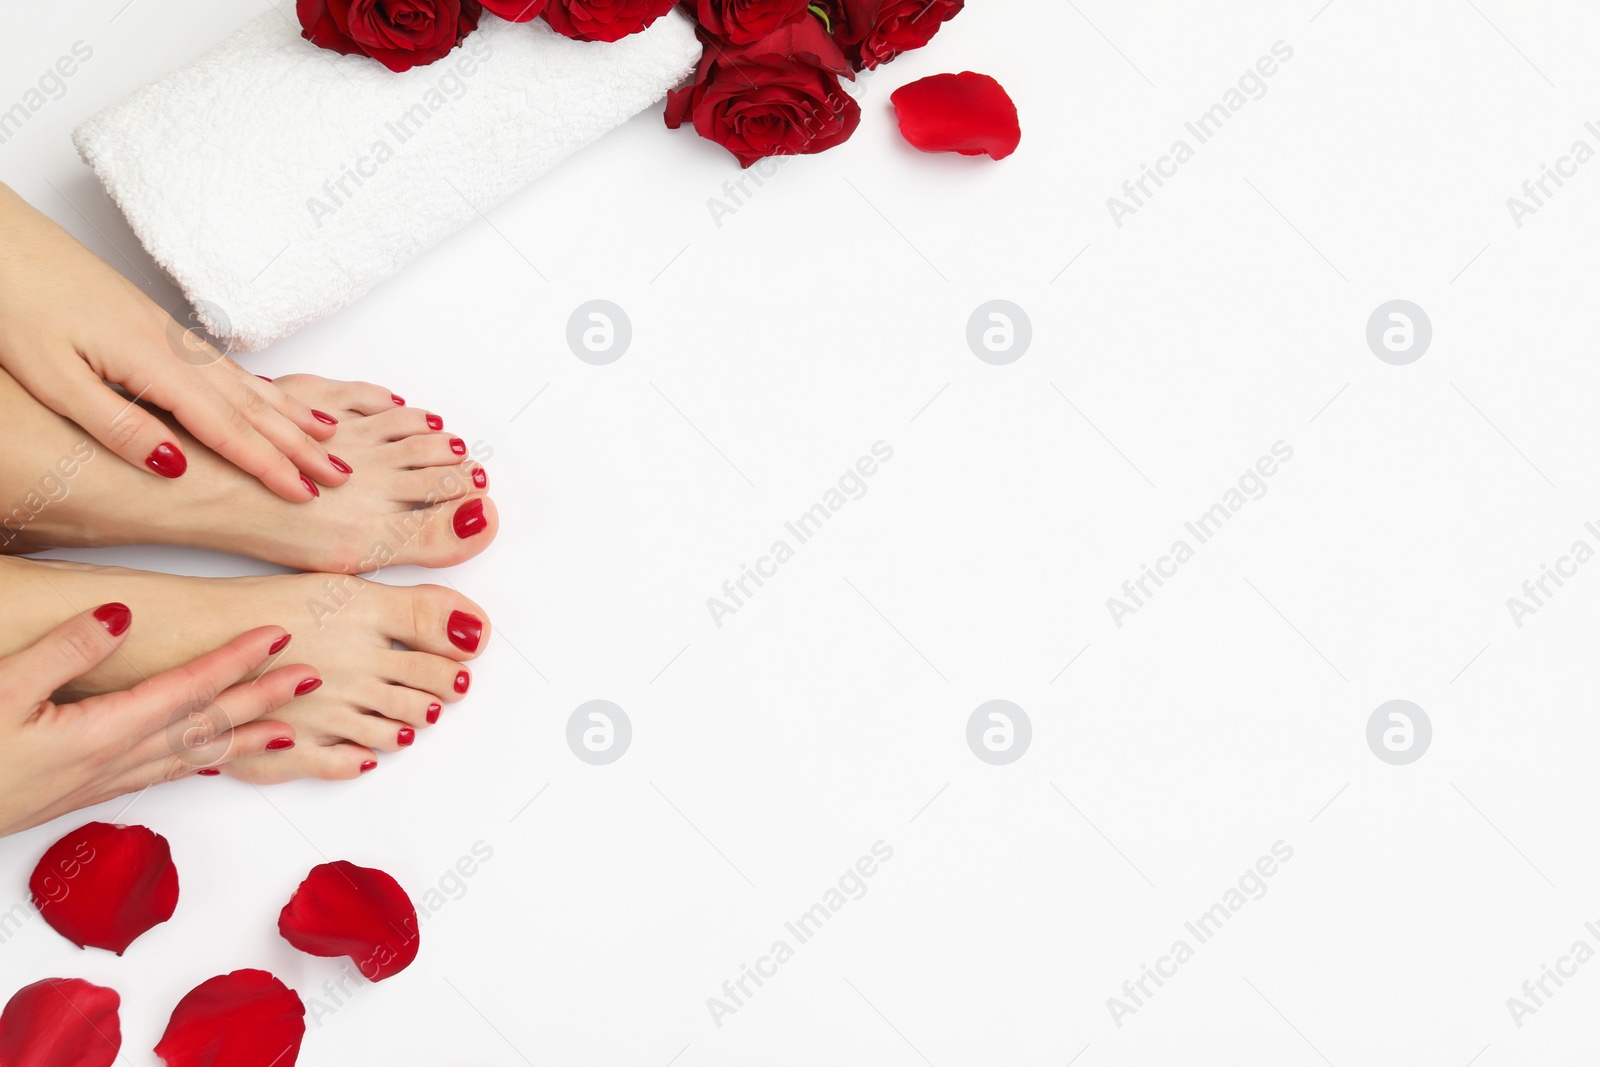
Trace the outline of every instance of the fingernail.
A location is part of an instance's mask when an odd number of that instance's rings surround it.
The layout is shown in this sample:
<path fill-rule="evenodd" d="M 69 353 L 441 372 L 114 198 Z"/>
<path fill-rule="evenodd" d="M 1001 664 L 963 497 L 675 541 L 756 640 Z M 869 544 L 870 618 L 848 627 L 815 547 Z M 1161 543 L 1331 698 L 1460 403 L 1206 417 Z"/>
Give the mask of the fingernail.
<path fill-rule="evenodd" d="M 311 413 L 318 421 L 328 425 L 338 425 L 338 419 L 319 410 L 312 409 Z"/>
<path fill-rule="evenodd" d="M 301 482 L 314 497 L 320 497 L 320 491 L 316 485 L 306 476 L 302 474 L 300 477 Z"/>
<path fill-rule="evenodd" d="M 400 406 L 404 406 L 406 403 L 405 399 L 395 394 L 391 393 L 391 398 L 394 404 Z"/>
<path fill-rule="evenodd" d="M 483 532 L 487 526 L 482 500 L 471 500 L 459 507 L 453 517 L 453 529 L 458 538 L 465 539 Z"/>
<path fill-rule="evenodd" d="M 360 773 L 364 774 L 374 769 L 378 766 L 377 761 L 371 760 L 362 762 L 359 768 Z"/>
<path fill-rule="evenodd" d="M 431 431 L 440 431 L 443 427 L 443 422 L 442 418 L 435 414 L 426 414 L 426 421 L 427 425 Z"/>
<path fill-rule="evenodd" d="M 322 684 L 322 679 L 315 677 L 304 680 L 295 688 L 295 697 L 304 696 L 318 689 Z"/>
<path fill-rule="evenodd" d="M 289 749 L 295 746 L 294 740 L 284 737 L 280 737 L 272 740 L 265 746 L 267 750 L 276 751 L 280 751 Z"/>
<path fill-rule="evenodd" d="M 450 440 L 449 445 L 451 452 L 458 456 L 464 456 L 467 451 L 466 445 L 462 439 L 457 437 Z"/>
<path fill-rule="evenodd" d="M 113 637 L 121 636 L 131 625 L 131 608 L 119 602 L 111 602 L 94 609 L 93 616 L 106 630 Z"/>
<path fill-rule="evenodd" d="M 269 655 L 276 655 L 284 650 L 289 644 L 292 638 L 291 634 L 286 634 L 269 646 Z"/>
<path fill-rule="evenodd" d="M 352 468 L 339 457 L 329 454 L 327 458 L 332 466 L 341 473 L 348 475 L 353 473 Z"/>
<path fill-rule="evenodd" d="M 397 736 L 397 744 L 401 747 L 406 747 L 412 745 L 415 739 L 415 731 L 409 727 L 399 729 Z"/>
<path fill-rule="evenodd" d="M 482 468 L 474 468 L 471 473 L 471 476 L 474 486 L 479 489 L 485 489 L 488 481 L 486 471 Z"/>
<path fill-rule="evenodd" d="M 197 771 L 197 775 L 204 776 L 216 776 L 221 774 L 221 770 L 214 768 L 205 768 Z"/>
<path fill-rule="evenodd" d="M 256 377 L 263 381 L 271 384 L 274 380 L 273 378 L 257 374 Z M 201 773 L 206 773 L 202 771 Z"/>
<path fill-rule="evenodd" d="M 155 447 L 145 461 L 146 465 L 160 476 L 171 479 L 175 479 L 183 475 L 187 468 L 187 459 L 176 445 L 169 443 L 163 443 Z"/>
<path fill-rule="evenodd" d="M 465 694 L 468 690 L 471 680 L 469 672 L 462 670 L 456 676 L 454 682 L 454 689 L 459 694 Z"/>
<path fill-rule="evenodd" d="M 426 712 L 426 721 L 431 725 L 437 723 L 442 711 L 442 706 L 437 703 L 430 704 Z"/>
<path fill-rule="evenodd" d="M 447 625 L 447 633 L 452 644 L 467 653 L 477 652 L 480 644 L 483 628 L 483 621 L 462 611 L 453 611 L 449 617 Z"/>

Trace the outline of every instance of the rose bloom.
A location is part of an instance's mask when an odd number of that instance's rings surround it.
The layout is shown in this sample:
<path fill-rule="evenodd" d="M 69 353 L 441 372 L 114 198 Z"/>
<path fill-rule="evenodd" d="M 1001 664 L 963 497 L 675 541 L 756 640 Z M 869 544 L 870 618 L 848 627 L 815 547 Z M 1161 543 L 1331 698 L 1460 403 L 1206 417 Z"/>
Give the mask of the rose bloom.
<path fill-rule="evenodd" d="M 677 0 L 551 0 L 543 13 L 546 23 L 564 36 L 583 41 L 613 42 L 643 30 L 676 6 Z"/>
<path fill-rule="evenodd" d="M 921 48 L 927 44 L 943 24 L 962 10 L 965 0 L 821 0 L 820 6 L 829 13 L 833 35 L 856 69 L 872 69 L 895 58 L 901 53 Z"/>
<path fill-rule="evenodd" d="M 695 17 L 701 30 L 722 42 L 739 45 L 754 43 L 770 33 L 808 17 L 808 0 L 696 0 Z"/>
<path fill-rule="evenodd" d="M 860 122 L 860 106 L 841 86 L 839 77 L 853 77 L 841 51 L 817 19 L 807 18 L 746 46 L 708 47 L 691 85 L 669 94 L 665 118 L 670 129 L 691 121 L 698 134 L 729 149 L 745 168 L 768 156 L 819 153 L 848 140 Z"/>
<path fill-rule="evenodd" d="M 433 63 L 451 51 L 478 23 L 481 13 L 480 0 L 297 0 L 297 13 L 303 29 L 302 36 L 317 46 L 342 53 L 370 56 L 397 72 Z"/>

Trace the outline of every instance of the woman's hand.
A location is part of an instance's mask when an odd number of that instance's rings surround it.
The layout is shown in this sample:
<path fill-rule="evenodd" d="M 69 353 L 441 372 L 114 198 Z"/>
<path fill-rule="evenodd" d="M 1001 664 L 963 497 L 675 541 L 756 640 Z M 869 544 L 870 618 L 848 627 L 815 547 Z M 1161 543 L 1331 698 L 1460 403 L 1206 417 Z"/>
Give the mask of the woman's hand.
<path fill-rule="evenodd" d="M 290 701 L 318 676 L 311 667 L 296 664 L 269 671 L 253 682 L 237 683 L 267 662 L 288 636 L 280 627 L 261 627 L 186 665 L 155 676 L 128 690 L 59 706 L 50 695 L 117 652 L 132 621 L 128 607 L 112 603 L 74 617 L 25 650 L 0 659 L 0 836 L 35 826 L 63 814 L 159 783 L 213 770 L 221 764 L 266 751 L 293 747 L 294 730 L 286 724 L 262 718 Z"/>
<path fill-rule="evenodd" d="M 282 498 L 301 503 L 317 495 L 312 482 L 335 487 L 347 479 L 317 442 L 333 435 L 335 419 L 315 411 L 240 367 L 194 331 L 184 329 L 128 281 L 0 183 L 0 365 L 42 403 L 71 420 L 129 463 L 167 478 L 181 477 L 188 463 L 166 426 L 128 397 L 168 410 L 201 442 L 253 476 Z M 119 384 L 128 394 L 124 397 L 106 383 Z"/>

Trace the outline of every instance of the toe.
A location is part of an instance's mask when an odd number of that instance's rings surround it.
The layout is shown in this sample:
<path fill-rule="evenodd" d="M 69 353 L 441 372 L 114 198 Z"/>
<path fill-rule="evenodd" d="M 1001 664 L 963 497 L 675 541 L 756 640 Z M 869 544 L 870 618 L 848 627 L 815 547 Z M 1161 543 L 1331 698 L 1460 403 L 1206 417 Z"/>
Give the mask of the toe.
<path fill-rule="evenodd" d="M 424 729 L 438 722 L 442 714 L 442 700 L 430 693 L 395 684 L 383 684 L 374 682 L 362 695 L 359 700 L 362 706 L 390 719 L 418 730 Z"/>
<path fill-rule="evenodd" d="M 358 428 L 364 440 L 371 442 L 396 442 L 415 436 L 437 433 L 443 430 L 444 424 L 442 417 L 419 408 L 398 407 L 390 403 L 388 409 L 371 416 L 354 421 L 352 429 Z"/>
<path fill-rule="evenodd" d="M 420 652 L 394 651 L 383 662 L 383 676 L 394 684 L 416 690 L 434 702 L 448 704 L 460 701 L 470 689 L 472 677 L 471 669 L 452 659 Z"/>
<path fill-rule="evenodd" d="M 238 779 L 260 785 L 275 784 L 302 778 L 313 778 L 334 781 L 355 779 L 376 766 L 377 756 L 371 749 L 349 742 L 342 742 L 329 745 L 300 745 L 289 751 L 268 753 L 232 762 L 224 767 L 224 772 Z"/>
<path fill-rule="evenodd" d="M 383 452 L 383 461 L 397 468 L 419 468 L 458 465 L 466 458 L 468 449 L 463 439 L 448 433 L 430 433 L 411 436 L 386 446 Z"/>
<path fill-rule="evenodd" d="M 462 465 L 455 467 L 437 467 L 399 472 L 393 476 L 393 498 L 396 502 L 429 505 L 442 501 L 455 500 L 487 487 L 487 475 L 483 468 L 473 465 Z"/>
<path fill-rule="evenodd" d="M 420 502 L 426 506 L 392 518 L 388 525 L 400 531 L 390 563 L 401 563 L 438 568 L 456 565 L 479 554 L 493 541 L 498 529 L 497 511 L 487 495 L 476 489 L 466 497 L 453 500 L 436 492 Z M 450 472 L 453 478 L 470 480 L 470 473 L 457 467 Z"/>
<path fill-rule="evenodd" d="M 274 383 L 284 391 L 315 408 L 332 414 L 337 417 L 349 415 L 374 415 L 391 410 L 396 406 L 389 388 L 366 382 L 344 382 L 306 374 L 294 374 L 278 377 Z"/>
<path fill-rule="evenodd" d="M 490 635 L 487 613 L 478 605 L 455 590 L 435 585 L 420 585 L 411 587 L 393 586 L 382 589 L 386 595 L 372 600 L 383 616 L 377 622 L 381 635 L 416 652 L 431 654 L 427 658 L 447 657 L 451 661 L 473 659 L 487 645 Z M 406 678 L 389 677 L 389 681 L 411 684 Z M 453 673 L 455 664 L 450 662 L 442 665 Z M 431 685 L 414 687 L 436 692 Z"/>
<path fill-rule="evenodd" d="M 407 723 L 394 720 L 378 714 L 353 713 L 341 725 L 340 730 L 350 742 L 379 752 L 394 753 L 411 746 L 415 742 L 417 730 Z"/>

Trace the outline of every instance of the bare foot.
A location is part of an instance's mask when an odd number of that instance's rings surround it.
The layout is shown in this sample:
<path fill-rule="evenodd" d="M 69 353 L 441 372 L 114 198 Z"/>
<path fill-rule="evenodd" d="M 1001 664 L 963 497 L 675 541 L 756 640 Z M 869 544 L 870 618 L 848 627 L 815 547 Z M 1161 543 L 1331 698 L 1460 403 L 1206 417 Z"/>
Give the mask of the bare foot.
<path fill-rule="evenodd" d="M 296 728 L 295 748 L 256 755 L 227 765 L 229 775 L 263 784 L 303 777 L 349 780 L 375 767 L 380 756 L 409 746 L 471 688 L 471 671 L 462 664 L 475 657 L 489 637 L 486 613 L 459 593 L 437 586 L 393 587 L 347 575 L 311 574 L 231 579 L 200 579 L 55 561 L 0 559 L 0 656 L 25 648 L 73 613 L 116 601 L 132 608 L 132 624 L 122 650 L 60 694 L 62 700 L 127 689 L 153 675 L 186 662 L 260 625 L 280 625 L 293 637 L 268 666 L 305 662 L 319 671 L 323 686 L 292 701 L 272 717 Z"/>

